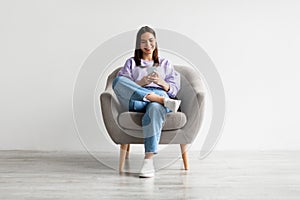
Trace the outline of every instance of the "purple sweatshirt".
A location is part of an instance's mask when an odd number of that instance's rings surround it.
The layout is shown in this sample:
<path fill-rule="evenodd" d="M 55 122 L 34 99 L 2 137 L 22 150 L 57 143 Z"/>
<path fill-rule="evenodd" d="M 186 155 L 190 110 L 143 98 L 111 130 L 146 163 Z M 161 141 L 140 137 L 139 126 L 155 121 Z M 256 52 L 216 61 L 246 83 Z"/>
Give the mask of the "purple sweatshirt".
<path fill-rule="evenodd" d="M 180 88 L 180 74 L 176 71 L 175 70 L 171 62 L 168 60 L 164 58 L 159 58 L 159 66 L 157 67 L 157 71 L 162 79 L 163 79 L 170 85 L 170 89 L 167 93 L 170 97 L 174 98 L 178 92 Z M 137 82 L 141 80 L 144 76 L 148 75 L 147 67 L 148 68 L 149 68 L 153 66 L 154 61 L 141 60 L 141 66 L 136 66 L 136 64 L 133 57 L 130 57 L 125 63 L 124 67 L 119 71 L 118 76 L 123 76 L 128 78 L 135 82 Z M 144 87 L 153 87 L 162 88 L 162 87 L 154 83 L 149 84 Z"/>

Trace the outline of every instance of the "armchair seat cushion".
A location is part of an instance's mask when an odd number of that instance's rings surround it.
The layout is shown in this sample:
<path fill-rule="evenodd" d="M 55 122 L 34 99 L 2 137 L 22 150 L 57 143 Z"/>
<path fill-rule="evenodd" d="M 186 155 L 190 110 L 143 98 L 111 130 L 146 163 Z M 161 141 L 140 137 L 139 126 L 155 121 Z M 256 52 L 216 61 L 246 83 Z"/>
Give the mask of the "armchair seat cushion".
<path fill-rule="evenodd" d="M 130 130 L 138 130 L 142 131 L 142 118 L 144 114 L 145 113 L 137 112 L 124 112 L 120 114 L 118 118 L 119 124 L 122 128 Z M 185 114 L 181 112 L 175 112 L 177 113 L 170 112 L 172 113 L 167 113 L 165 123 L 163 127 L 163 130 L 175 130 L 180 129 L 184 127 L 187 121 L 187 118 Z"/>

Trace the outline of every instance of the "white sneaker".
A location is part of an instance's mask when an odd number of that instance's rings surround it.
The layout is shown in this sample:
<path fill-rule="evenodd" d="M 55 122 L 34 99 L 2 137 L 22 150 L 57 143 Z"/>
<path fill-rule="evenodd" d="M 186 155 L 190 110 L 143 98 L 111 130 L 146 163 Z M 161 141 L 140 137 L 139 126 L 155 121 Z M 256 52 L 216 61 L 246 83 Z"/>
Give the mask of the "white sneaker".
<path fill-rule="evenodd" d="M 153 161 L 153 159 L 144 159 L 143 165 L 139 175 L 140 178 L 150 178 L 154 176 L 155 171 Z"/>
<path fill-rule="evenodd" d="M 168 98 L 165 98 L 164 101 L 164 106 L 170 109 L 171 111 L 176 112 L 177 112 L 178 109 L 181 103 L 181 100 L 177 100 Z"/>

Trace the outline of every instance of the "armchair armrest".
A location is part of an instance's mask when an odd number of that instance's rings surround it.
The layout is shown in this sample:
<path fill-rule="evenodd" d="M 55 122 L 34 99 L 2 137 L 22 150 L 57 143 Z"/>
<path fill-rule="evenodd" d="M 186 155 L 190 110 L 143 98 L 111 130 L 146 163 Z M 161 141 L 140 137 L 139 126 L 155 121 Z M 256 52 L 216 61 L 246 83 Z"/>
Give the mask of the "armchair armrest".
<path fill-rule="evenodd" d="M 202 124 L 204 118 L 205 104 L 205 99 L 206 91 L 204 83 L 201 78 L 196 71 L 191 68 L 183 67 L 178 66 L 177 69 L 181 75 L 181 88 L 178 94 L 178 98 L 182 100 L 181 105 L 181 111 L 186 115 L 187 119 L 187 123 L 183 128 L 183 132 L 188 141 L 192 141 L 198 133 Z"/>
<path fill-rule="evenodd" d="M 105 90 L 100 96 L 101 108 L 103 112 L 102 112 L 103 114 L 110 113 L 110 111 L 113 115 L 117 115 L 122 112 L 122 107 L 120 103 L 116 97 L 113 91 L 114 90 Z M 104 115 L 103 118 L 105 117 Z"/>
<path fill-rule="evenodd" d="M 112 140 L 116 143 L 118 143 L 117 138 L 118 140 L 117 134 L 118 136 L 121 131 L 122 133 L 121 129 L 118 124 L 118 117 L 122 110 L 122 108 L 119 102 L 114 94 L 112 90 L 105 90 L 100 96 L 100 101 L 102 113 L 103 120 L 107 130 L 107 131 L 112 134 L 109 134 Z"/>
<path fill-rule="evenodd" d="M 177 66 L 176 69 L 178 70 L 181 75 L 181 88 L 178 94 L 178 98 L 182 100 L 181 107 L 182 112 L 184 112 L 187 116 L 188 117 L 192 117 L 192 114 L 196 112 L 202 112 L 203 106 L 204 108 L 205 97 L 206 93 L 205 92 L 204 82 L 203 82 L 198 74 L 194 69 L 185 67 L 181 67 Z"/>
<path fill-rule="evenodd" d="M 186 96 L 182 96 L 180 99 L 182 100 L 181 107 L 181 111 L 186 114 L 187 118 L 189 119 L 198 118 L 200 113 L 202 115 L 204 111 L 205 99 L 205 94 L 204 92 L 194 91 L 193 94 L 191 94 Z"/>

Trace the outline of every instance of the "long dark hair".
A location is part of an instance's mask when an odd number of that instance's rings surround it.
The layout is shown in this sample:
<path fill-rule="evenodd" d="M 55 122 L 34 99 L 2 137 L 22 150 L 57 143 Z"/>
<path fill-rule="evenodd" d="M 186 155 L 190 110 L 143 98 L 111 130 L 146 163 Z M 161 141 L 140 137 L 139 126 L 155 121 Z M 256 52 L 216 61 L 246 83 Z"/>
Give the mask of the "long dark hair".
<path fill-rule="evenodd" d="M 134 59 L 137 66 L 140 66 L 141 64 L 141 60 L 143 55 L 143 51 L 140 48 L 141 39 L 141 35 L 147 32 L 152 33 L 156 40 L 156 35 L 155 31 L 151 28 L 147 26 L 143 26 L 145 27 L 140 28 L 137 34 L 136 41 L 136 45 L 134 53 Z M 154 62 L 154 66 L 158 66 L 159 65 L 158 52 L 157 43 L 156 41 L 155 50 L 153 52 L 152 58 Z"/>

